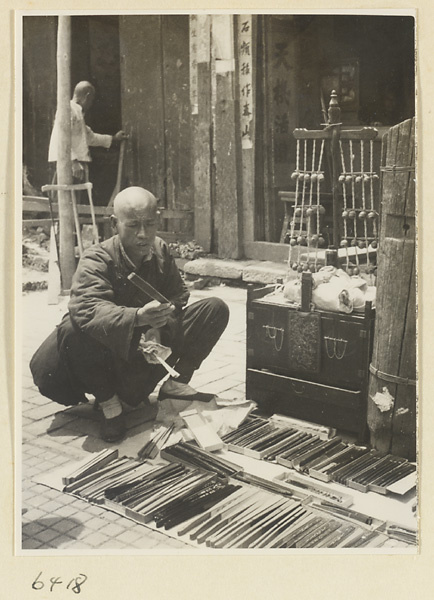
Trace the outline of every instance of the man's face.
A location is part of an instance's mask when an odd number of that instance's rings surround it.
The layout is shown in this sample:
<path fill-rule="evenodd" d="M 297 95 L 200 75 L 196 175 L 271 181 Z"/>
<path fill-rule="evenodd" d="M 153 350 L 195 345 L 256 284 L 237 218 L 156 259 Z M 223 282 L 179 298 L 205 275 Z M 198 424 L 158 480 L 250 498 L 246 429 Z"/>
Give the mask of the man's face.
<path fill-rule="evenodd" d="M 144 258 L 149 258 L 158 228 L 158 214 L 155 204 L 144 201 L 138 201 L 131 203 L 120 210 L 118 216 L 114 218 L 115 227 L 124 248 L 130 259 L 138 266 Z"/>

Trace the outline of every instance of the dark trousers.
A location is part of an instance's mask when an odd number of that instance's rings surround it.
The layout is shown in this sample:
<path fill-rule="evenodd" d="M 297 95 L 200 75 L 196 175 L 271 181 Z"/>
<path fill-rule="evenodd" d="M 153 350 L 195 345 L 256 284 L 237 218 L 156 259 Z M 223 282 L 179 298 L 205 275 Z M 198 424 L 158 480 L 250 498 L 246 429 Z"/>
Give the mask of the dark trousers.
<path fill-rule="evenodd" d="M 146 400 L 157 384 L 167 373 L 163 366 L 148 364 L 140 352 L 134 353 L 132 358 L 127 361 L 119 359 L 106 347 L 75 328 L 67 314 L 58 329 L 49 336 L 35 354 L 30 365 L 35 382 L 42 394 L 61 404 L 72 405 L 86 400 L 84 393 L 93 394 L 98 401 L 104 401 L 116 394 L 127 404 L 134 406 Z M 177 337 L 172 347 L 172 354 L 167 361 L 181 374 L 177 381 L 187 383 L 214 347 L 227 325 L 229 314 L 228 306 L 219 298 L 211 298 L 195 302 L 183 310 L 181 335 Z"/>

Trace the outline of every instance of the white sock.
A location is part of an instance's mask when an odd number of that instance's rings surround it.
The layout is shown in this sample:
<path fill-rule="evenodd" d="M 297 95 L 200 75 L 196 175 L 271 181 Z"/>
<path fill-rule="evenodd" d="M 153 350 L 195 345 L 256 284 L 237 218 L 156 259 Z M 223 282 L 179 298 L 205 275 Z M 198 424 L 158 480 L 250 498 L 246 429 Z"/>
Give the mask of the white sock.
<path fill-rule="evenodd" d="M 118 416 L 122 413 L 122 406 L 121 402 L 117 396 L 118 395 L 114 395 L 113 397 L 108 400 L 103 402 L 99 402 L 99 405 L 106 419 L 110 419 L 114 418 Z"/>

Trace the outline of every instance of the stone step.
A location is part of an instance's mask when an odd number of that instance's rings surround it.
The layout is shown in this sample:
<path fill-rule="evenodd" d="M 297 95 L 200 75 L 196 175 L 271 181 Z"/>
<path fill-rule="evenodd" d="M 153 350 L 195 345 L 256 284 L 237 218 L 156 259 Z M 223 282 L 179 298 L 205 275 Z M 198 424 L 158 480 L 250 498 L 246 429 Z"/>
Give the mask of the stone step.
<path fill-rule="evenodd" d="M 256 262 L 244 269 L 242 278 L 244 282 L 251 283 L 258 283 L 269 284 L 276 283 L 279 278 L 287 279 L 289 274 L 287 264 L 271 262 L 272 261 L 262 261 L 260 262 Z M 292 277 L 292 269 L 290 274 Z"/>
<path fill-rule="evenodd" d="M 203 278 L 208 277 L 226 279 L 247 283 L 254 283 L 269 284 L 274 283 L 280 278 L 288 279 L 293 277 L 294 273 L 292 270 L 288 271 L 287 262 L 258 261 L 248 260 L 222 260 L 214 258 L 200 258 L 186 263 L 181 267 L 184 272 L 189 275 Z"/>
<path fill-rule="evenodd" d="M 186 263 L 185 264 L 183 269 L 186 274 L 199 276 L 200 277 L 217 277 L 225 279 L 242 280 L 243 270 L 250 265 L 253 261 L 246 261 L 224 260 L 212 258 L 200 258 Z"/>

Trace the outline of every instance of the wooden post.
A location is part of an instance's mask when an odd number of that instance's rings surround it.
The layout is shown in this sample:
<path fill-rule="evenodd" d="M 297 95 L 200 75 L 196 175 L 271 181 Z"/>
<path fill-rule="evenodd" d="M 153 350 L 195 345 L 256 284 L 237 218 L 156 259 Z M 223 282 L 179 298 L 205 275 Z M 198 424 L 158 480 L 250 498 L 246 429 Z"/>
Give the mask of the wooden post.
<path fill-rule="evenodd" d="M 311 308 L 312 297 L 313 283 L 312 274 L 307 272 L 302 273 L 301 286 L 301 303 L 300 312 L 310 312 Z"/>
<path fill-rule="evenodd" d="M 193 188 L 195 217 L 194 224 L 194 235 L 197 242 L 209 253 L 213 248 L 212 229 L 212 117 L 211 96 L 211 15 L 190 15 L 190 80 L 193 140 Z"/>
<path fill-rule="evenodd" d="M 416 456 L 416 305 L 415 280 L 415 168 L 414 119 L 410 119 L 391 128 L 384 138 L 386 163 L 382 168 L 383 172 L 381 204 L 382 208 L 377 275 L 376 323 L 368 400 L 368 424 L 371 434 L 371 443 L 377 449 L 414 460 Z"/>
<path fill-rule="evenodd" d="M 333 207 L 333 242 L 335 249 L 339 248 L 340 240 L 340 220 L 339 185 L 338 181 L 339 163 L 339 142 L 341 122 L 340 124 L 341 110 L 337 101 L 337 93 L 333 90 L 331 94 L 330 104 L 328 110 L 329 124 L 333 127 L 331 143 L 332 165 L 332 185 Z"/>
<path fill-rule="evenodd" d="M 235 79 L 234 44 L 233 23 L 234 17 L 230 15 L 212 15 L 213 50 L 215 59 L 216 85 L 214 146 L 215 156 L 215 206 L 214 217 L 215 233 L 217 237 L 217 249 L 219 257 L 234 259 L 240 258 L 242 251 L 241 237 L 242 233 L 241 196 L 241 143 L 239 133 L 239 118 L 237 114 L 234 95 Z"/>
<path fill-rule="evenodd" d="M 57 109 L 58 131 L 57 166 L 57 176 L 58 184 L 72 185 L 70 103 L 71 94 L 70 73 L 71 33 L 71 16 L 59 16 L 58 27 L 57 60 Z M 74 249 L 74 223 L 70 192 L 58 190 L 59 216 L 59 230 L 60 266 L 63 291 L 69 290 L 72 282 L 72 277 L 76 267 Z"/>

